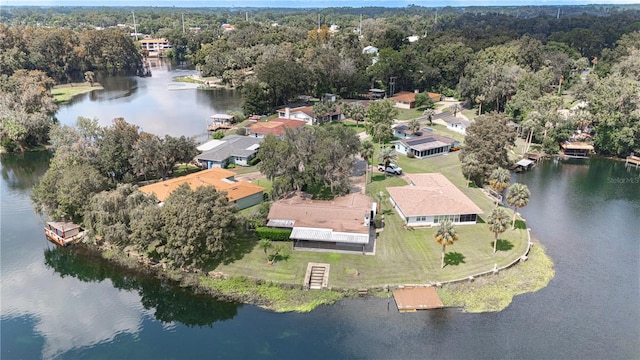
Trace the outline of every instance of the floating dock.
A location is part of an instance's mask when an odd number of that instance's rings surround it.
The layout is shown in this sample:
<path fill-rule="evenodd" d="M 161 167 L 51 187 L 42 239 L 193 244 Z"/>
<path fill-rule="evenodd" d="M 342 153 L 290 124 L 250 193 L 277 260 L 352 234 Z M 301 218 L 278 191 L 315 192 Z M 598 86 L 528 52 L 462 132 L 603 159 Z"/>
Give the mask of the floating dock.
<path fill-rule="evenodd" d="M 393 291 L 394 298 L 399 311 L 402 312 L 415 312 L 418 310 L 425 310 L 443 308 L 444 306 L 434 287 L 404 287 L 406 288 L 397 289 Z"/>

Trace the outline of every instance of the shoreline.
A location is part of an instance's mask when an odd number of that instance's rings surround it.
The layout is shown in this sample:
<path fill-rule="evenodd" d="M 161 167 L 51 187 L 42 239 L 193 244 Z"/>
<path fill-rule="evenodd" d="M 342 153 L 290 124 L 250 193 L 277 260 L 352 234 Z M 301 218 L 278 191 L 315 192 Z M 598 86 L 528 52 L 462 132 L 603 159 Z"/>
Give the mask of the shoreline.
<path fill-rule="evenodd" d="M 290 312 L 309 312 L 321 305 L 332 305 L 343 299 L 361 297 L 359 291 L 363 288 L 330 288 L 326 290 L 303 290 L 301 284 L 279 283 L 253 277 L 236 276 L 214 272 L 206 273 L 189 271 L 182 269 L 165 269 L 159 264 L 153 265 L 141 262 L 138 258 L 129 255 L 118 249 L 107 244 L 98 246 L 82 243 L 77 245 L 97 254 L 108 261 L 144 275 L 150 275 L 161 281 L 168 281 L 177 286 L 189 289 L 196 294 L 205 294 L 221 301 L 254 305 L 263 309 L 279 313 Z M 476 313 L 501 311 L 508 307 L 514 296 L 537 291 L 547 286 L 555 275 L 552 259 L 548 257 L 544 248 L 537 239 L 533 239 L 531 249 L 527 261 L 520 261 L 511 266 L 493 274 L 477 277 L 470 277 L 468 281 L 437 284 L 436 289 L 446 308 L 462 308 L 463 312 Z M 367 297 L 390 298 L 392 290 L 406 285 L 394 284 L 381 287 L 367 287 Z"/>
<path fill-rule="evenodd" d="M 51 90 L 51 94 L 57 104 L 64 104 L 68 103 L 75 97 L 82 94 L 89 93 L 95 90 L 104 90 L 103 86 L 99 83 L 94 81 L 93 86 L 86 82 L 81 82 L 77 83 L 62 84 L 54 86 Z"/>

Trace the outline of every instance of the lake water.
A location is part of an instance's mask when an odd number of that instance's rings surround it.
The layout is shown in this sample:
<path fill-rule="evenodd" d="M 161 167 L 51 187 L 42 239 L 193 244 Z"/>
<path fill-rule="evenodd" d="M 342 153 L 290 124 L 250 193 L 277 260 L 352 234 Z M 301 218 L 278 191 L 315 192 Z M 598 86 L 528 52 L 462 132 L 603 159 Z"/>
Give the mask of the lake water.
<path fill-rule="evenodd" d="M 101 126 L 108 126 L 115 117 L 124 117 L 127 122 L 140 126 L 143 131 L 163 136 L 167 134 L 174 136 L 194 136 L 201 140 L 206 139 L 206 126 L 210 116 L 216 113 L 225 113 L 229 110 L 240 111 L 240 91 L 223 89 L 203 90 L 196 90 L 197 84 L 172 81 L 174 77 L 196 74 L 195 71 L 154 60 L 151 77 L 114 77 L 98 79 L 105 89 L 80 95 L 67 104 L 61 106 L 56 116 L 62 125 L 75 125 L 78 116 L 98 119 Z"/>
<path fill-rule="evenodd" d="M 49 156 L 45 153 L 29 153 L 20 156 L 1 156 L 1 331 L 1 359 L 61 358 L 210 359 L 414 359 L 626 359 L 640 356 L 640 170 L 626 170 L 623 163 L 605 160 L 548 161 L 515 178 L 531 187 L 532 202 L 521 211 L 555 263 L 556 276 L 547 287 L 538 292 L 517 296 L 508 308 L 500 313 L 467 314 L 455 309 L 400 314 L 387 299 L 350 299 L 303 314 L 277 314 L 248 305 L 224 303 L 207 297 L 196 296 L 156 280 L 125 271 L 77 250 L 57 248 L 46 240 L 42 232 L 43 219 L 34 213 L 29 197 L 31 187 L 46 170 Z M 106 126 L 112 117 L 122 116 L 146 130 L 161 129 L 157 134 L 197 135 L 209 114 L 225 111 L 224 99 L 237 96 L 197 90 L 167 91 L 166 84 L 174 71 L 154 71 L 154 78 L 117 80 L 129 82 L 136 90 L 121 88 L 106 90 L 77 100 L 58 114 L 62 123 L 73 123 L 78 115 L 99 118 Z M 185 110 L 186 118 L 178 111 L 138 111 L 146 106 Z"/>

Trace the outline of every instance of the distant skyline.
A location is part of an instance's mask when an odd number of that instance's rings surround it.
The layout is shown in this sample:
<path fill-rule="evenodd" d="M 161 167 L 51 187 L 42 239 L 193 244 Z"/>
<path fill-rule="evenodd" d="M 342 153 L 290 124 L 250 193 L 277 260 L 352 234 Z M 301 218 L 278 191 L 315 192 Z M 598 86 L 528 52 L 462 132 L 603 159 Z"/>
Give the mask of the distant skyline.
<path fill-rule="evenodd" d="M 160 7 L 213 7 L 236 8 L 249 7 L 272 8 L 294 8 L 365 7 L 375 6 L 384 7 L 405 7 L 411 5 L 430 7 L 443 7 L 448 6 L 457 7 L 480 6 L 491 6 L 495 7 L 506 6 L 557 6 L 598 4 L 607 5 L 622 5 L 637 4 L 639 0 L 598 0 L 594 1 L 576 0 L 451 0 L 370 0 L 363 1 L 351 0 L 330 0 L 321 2 L 310 0 L 190 0 L 183 1 L 175 0 L 107 0 L 102 1 L 60 0 L 0 0 L 0 7 L 7 6 L 87 6 L 100 7 L 104 6 L 113 7 L 139 6 Z"/>

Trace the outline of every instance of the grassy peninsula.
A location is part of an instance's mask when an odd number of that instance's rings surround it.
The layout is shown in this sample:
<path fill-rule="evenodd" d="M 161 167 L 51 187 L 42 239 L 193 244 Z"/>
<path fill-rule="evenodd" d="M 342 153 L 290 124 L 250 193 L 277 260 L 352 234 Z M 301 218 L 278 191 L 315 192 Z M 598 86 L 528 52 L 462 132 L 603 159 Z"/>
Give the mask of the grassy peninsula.
<path fill-rule="evenodd" d="M 68 103 L 74 97 L 78 95 L 90 92 L 95 90 L 99 90 L 103 89 L 102 85 L 95 83 L 92 86 L 88 83 L 70 83 L 72 84 L 55 85 L 51 91 L 52 96 L 53 96 L 56 103 L 61 104 Z"/>

